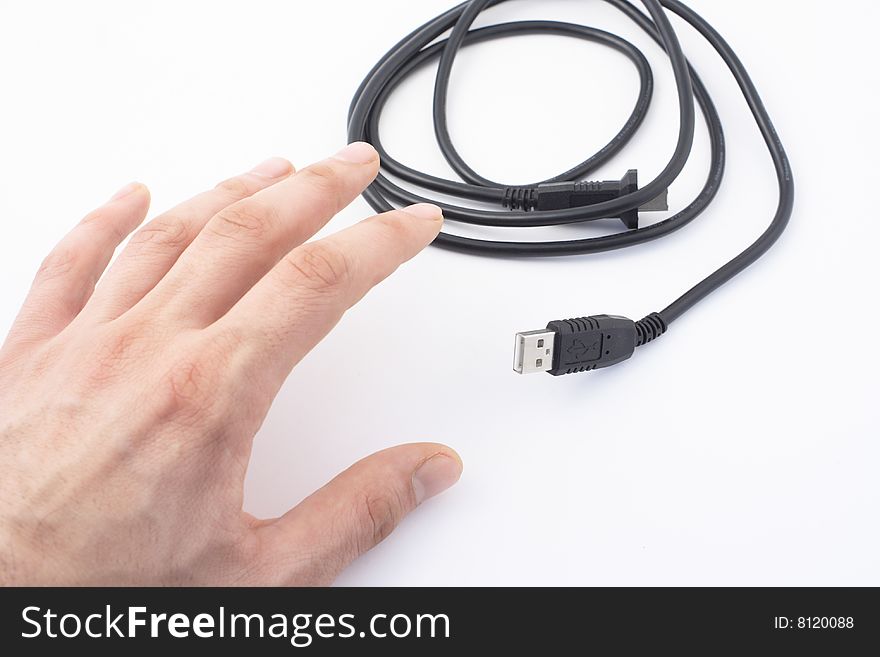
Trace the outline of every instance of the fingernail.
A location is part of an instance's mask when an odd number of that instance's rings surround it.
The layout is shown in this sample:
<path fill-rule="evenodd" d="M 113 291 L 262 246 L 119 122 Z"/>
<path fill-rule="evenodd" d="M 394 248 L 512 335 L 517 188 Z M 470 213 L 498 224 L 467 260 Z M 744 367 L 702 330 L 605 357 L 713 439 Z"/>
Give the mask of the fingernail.
<path fill-rule="evenodd" d="M 439 454 L 424 462 L 413 475 L 412 482 L 417 504 L 437 495 L 454 485 L 460 478 L 462 471 L 462 465 L 460 461 L 450 456 L 443 454 Z"/>
<path fill-rule="evenodd" d="M 127 196 L 135 191 L 141 187 L 140 183 L 133 182 L 128 184 L 123 187 L 111 197 L 110 202 L 116 201 L 121 199 Z"/>
<path fill-rule="evenodd" d="M 441 208 L 435 205 L 429 204 L 417 204 L 403 209 L 406 213 L 421 219 L 433 221 L 443 221 L 443 213 Z"/>
<path fill-rule="evenodd" d="M 335 159 L 354 164 L 365 164 L 373 162 L 377 157 L 377 153 L 372 146 L 364 142 L 356 142 L 349 145 L 334 156 Z"/>
<path fill-rule="evenodd" d="M 292 166 L 289 161 L 278 157 L 273 157 L 263 162 L 252 169 L 251 173 L 262 177 L 272 179 L 279 178 L 288 174 L 292 171 Z"/>

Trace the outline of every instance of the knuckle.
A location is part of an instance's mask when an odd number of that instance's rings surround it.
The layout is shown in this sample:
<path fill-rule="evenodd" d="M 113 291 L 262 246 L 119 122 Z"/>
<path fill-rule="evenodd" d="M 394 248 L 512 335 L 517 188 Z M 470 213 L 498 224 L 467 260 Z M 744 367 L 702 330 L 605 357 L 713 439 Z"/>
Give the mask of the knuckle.
<path fill-rule="evenodd" d="M 247 181 L 241 177 L 234 177 L 223 181 L 217 185 L 217 189 L 227 194 L 231 197 L 237 199 L 246 198 L 252 194 L 251 188 Z"/>
<path fill-rule="evenodd" d="M 405 508 L 399 496 L 389 489 L 367 490 L 362 496 L 357 513 L 360 520 L 360 526 L 358 551 L 362 553 L 376 546 L 390 536 L 401 520 Z"/>
<path fill-rule="evenodd" d="M 413 230 L 411 222 L 405 221 L 405 216 L 395 213 L 388 213 L 376 216 L 374 220 L 386 238 L 391 242 L 395 244 L 405 244 L 413 241 Z"/>
<path fill-rule="evenodd" d="M 328 291 L 344 287 L 350 279 L 351 269 L 348 258 L 344 251 L 328 242 L 324 241 L 306 245 L 295 251 L 285 260 L 293 270 L 295 279 L 295 285 Z"/>
<path fill-rule="evenodd" d="M 207 340 L 203 352 L 205 357 L 215 360 L 221 360 L 224 364 L 228 359 L 229 354 L 234 353 L 245 345 L 247 338 L 238 327 L 231 325 L 216 329 Z"/>
<path fill-rule="evenodd" d="M 185 356 L 178 356 L 167 369 L 158 386 L 160 396 L 159 413 L 162 418 L 173 418 L 184 421 L 210 421 L 227 416 L 234 392 L 225 382 L 230 378 L 230 367 L 235 354 L 245 339 L 235 330 L 228 329 L 199 337 L 197 342 L 191 345 Z"/>
<path fill-rule="evenodd" d="M 126 331 L 122 332 L 110 332 L 103 335 L 97 340 L 86 370 L 86 379 L 91 387 L 101 387 L 119 377 L 126 368 L 137 356 L 140 352 L 140 337 L 131 332 Z"/>
<path fill-rule="evenodd" d="M 164 416 L 174 416 L 182 414 L 198 414 L 210 398 L 211 389 L 210 385 L 213 379 L 205 365 L 197 359 L 185 358 L 176 362 L 169 368 L 159 389 L 164 396 L 162 407 Z"/>
<path fill-rule="evenodd" d="M 101 208 L 92 212 L 88 215 L 80 222 L 79 229 L 86 229 L 90 231 L 98 231 L 102 233 L 108 233 L 118 242 L 124 240 L 128 233 L 120 222 L 118 216 L 114 213 L 108 212 L 106 208 Z"/>
<path fill-rule="evenodd" d="M 244 236 L 248 236 L 254 239 L 260 239 L 268 235 L 277 221 L 277 214 L 275 209 L 268 205 L 252 201 L 233 205 L 219 212 L 209 224 L 211 230 L 217 235 L 223 237 L 240 239 Z"/>
<path fill-rule="evenodd" d="M 310 187 L 316 190 L 322 198 L 326 199 L 331 205 L 331 209 L 334 214 L 340 210 L 340 198 L 343 182 L 338 170 L 331 165 L 326 163 L 317 163 L 303 170 L 299 175 L 304 182 Z"/>
<path fill-rule="evenodd" d="M 103 209 L 99 209 L 91 212 L 82 219 L 79 225 L 81 227 L 88 227 L 93 226 L 102 222 L 105 220 L 105 215 Z"/>
<path fill-rule="evenodd" d="M 37 279 L 43 282 L 55 279 L 69 274 L 76 269 L 78 262 L 78 256 L 74 249 L 59 244 L 42 262 L 37 273 Z"/>
<path fill-rule="evenodd" d="M 185 222 L 171 218 L 154 220 L 145 226 L 132 236 L 130 244 L 137 248 L 149 248 L 181 250 L 190 243 L 191 237 Z"/>

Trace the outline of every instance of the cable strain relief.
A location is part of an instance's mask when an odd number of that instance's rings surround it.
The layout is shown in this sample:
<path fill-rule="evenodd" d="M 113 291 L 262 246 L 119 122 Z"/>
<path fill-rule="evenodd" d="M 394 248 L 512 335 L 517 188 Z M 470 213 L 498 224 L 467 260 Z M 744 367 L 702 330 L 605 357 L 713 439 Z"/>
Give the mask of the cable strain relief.
<path fill-rule="evenodd" d="M 535 210 L 538 204 L 537 191 L 534 187 L 528 188 L 522 188 L 510 187 L 505 190 L 503 202 L 503 207 L 512 211 L 522 211 L 529 212 Z"/>
<path fill-rule="evenodd" d="M 664 318 L 658 313 L 653 313 L 636 323 L 637 339 L 637 347 L 643 346 L 663 336 L 668 331 L 668 325 Z"/>

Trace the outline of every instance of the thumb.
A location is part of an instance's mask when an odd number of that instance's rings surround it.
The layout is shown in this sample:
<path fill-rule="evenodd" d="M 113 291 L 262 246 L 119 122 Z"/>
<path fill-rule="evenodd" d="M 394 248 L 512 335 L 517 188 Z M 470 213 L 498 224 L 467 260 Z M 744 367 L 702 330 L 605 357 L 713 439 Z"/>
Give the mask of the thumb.
<path fill-rule="evenodd" d="M 346 566 L 389 536 L 405 516 L 423 502 L 454 485 L 460 478 L 463 466 L 460 457 L 451 449 L 440 444 L 421 443 L 400 446 L 377 453 L 357 463 L 282 517 L 260 529 L 266 540 L 264 544 L 269 551 L 269 563 L 288 564 L 295 571 L 279 576 L 291 583 L 325 585 L 331 583 Z"/>

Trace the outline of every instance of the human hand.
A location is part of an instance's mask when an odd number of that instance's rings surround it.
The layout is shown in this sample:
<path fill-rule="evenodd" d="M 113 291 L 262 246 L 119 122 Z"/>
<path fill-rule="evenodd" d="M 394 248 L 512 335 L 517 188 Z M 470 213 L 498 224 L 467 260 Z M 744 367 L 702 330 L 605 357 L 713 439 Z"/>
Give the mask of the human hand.
<path fill-rule="evenodd" d="M 443 222 L 439 208 L 423 205 L 375 217 L 324 240 L 304 244 L 330 219 L 359 195 L 378 173 L 378 156 L 371 146 L 356 143 L 334 157 L 296 173 L 287 161 L 274 159 L 185 203 L 140 228 L 96 287 L 117 246 L 142 223 L 149 207 L 149 193 L 142 185 L 130 185 L 77 226 L 47 258 L 0 354 L 0 584 L 113 585 L 328 585 L 348 563 L 381 541 L 417 504 L 456 483 L 462 464 L 453 450 L 436 444 L 412 444 L 388 450 L 361 461 L 279 519 L 258 520 L 242 512 L 243 482 L 253 439 L 287 375 L 355 302 L 435 238 Z"/>

